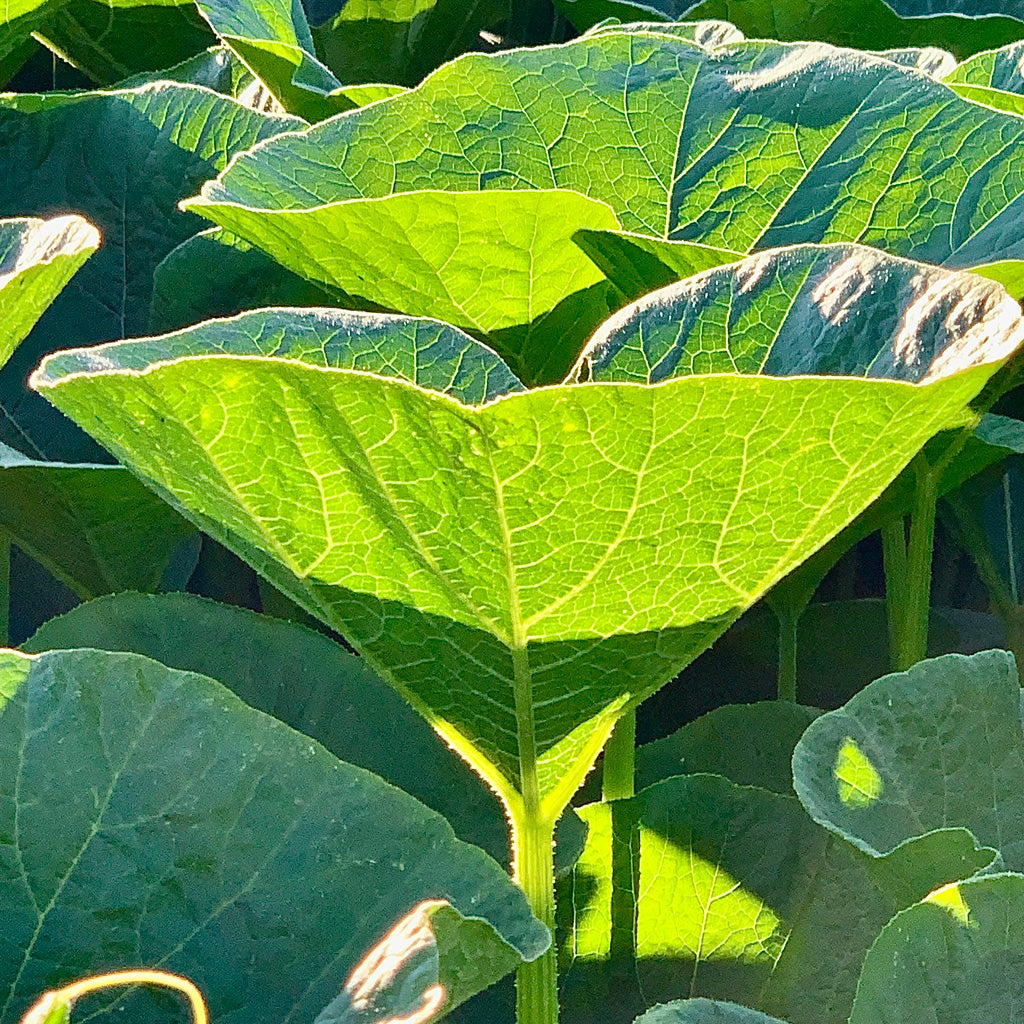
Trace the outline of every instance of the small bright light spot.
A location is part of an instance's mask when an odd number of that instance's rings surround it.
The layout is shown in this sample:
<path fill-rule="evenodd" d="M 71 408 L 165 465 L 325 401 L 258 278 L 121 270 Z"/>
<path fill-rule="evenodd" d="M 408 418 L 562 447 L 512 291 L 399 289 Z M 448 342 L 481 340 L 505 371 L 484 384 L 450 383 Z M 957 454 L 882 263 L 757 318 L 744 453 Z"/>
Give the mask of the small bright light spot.
<path fill-rule="evenodd" d="M 882 778 L 869 759 L 852 738 L 847 737 L 837 755 L 834 771 L 840 799 L 844 805 L 859 808 L 867 807 L 877 801 L 883 790 Z"/>
<path fill-rule="evenodd" d="M 925 900 L 942 908 L 952 915 L 963 927 L 975 927 L 969 919 L 970 909 L 963 897 L 959 884 L 954 882 L 938 888 L 927 896 Z"/>

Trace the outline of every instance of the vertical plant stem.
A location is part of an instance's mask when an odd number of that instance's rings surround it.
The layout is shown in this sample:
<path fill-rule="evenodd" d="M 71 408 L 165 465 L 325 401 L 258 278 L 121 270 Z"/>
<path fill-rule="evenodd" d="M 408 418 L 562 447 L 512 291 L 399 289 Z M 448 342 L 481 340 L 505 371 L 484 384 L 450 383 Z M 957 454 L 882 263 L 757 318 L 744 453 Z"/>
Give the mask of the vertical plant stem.
<path fill-rule="evenodd" d="M 907 567 L 907 554 L 905 520 L 902 515 L 881 528 L 885 582 L 885 590 L 889 648 L 889 661 L 891 669 L 896 670 L 896 654 L 900 642 L 901 620 L 904 611 Z"/>
<path fill-rule="evenodd" d="M 555 915 L 553 848 L 554 824 L 525 812 L 515 824 L 515 853 L 514 878 L 525 892 L 533 914 L 552 932 L 552 945 L 541 957 L 518 968 L 516 978 L 516 1024 L 558 1024 L 557 951 L 554 944 Z"/>
<path fill-rule="evenodd" d="M 796 702 L 798 693 L 797 679 L 798 625 L 802 610 L 797 610 L 787 603 L 779 603 L 774 608 L 779 627 L 778 638 L 778 686 L 777 693 L 778 699 Z"/>
<path fill-rule="evenodd" d="M 11 559 L 11 534 L 7 531 L 0 528 L 0 646 L 7 646 L 10 642 L 10 581 Z"/>
<path fill-rule="evenodd" d="M 636 709 L 630 709 L 618 721 L 605 749 L 602 767 L 602 796 L 605 801 L 624 799 L 634 796 Z"/>
<path fill-rule="evenodd" d="M 932 565 L 937 498 L 936 475 L 920 455 L 916 463 L 917 481 L 913 510 L 911 514 L 909 544 L 906 551 L 906 567 L 901 614 L 897 616 L 898 628 L 893 654 L 893 665 L 896 671 L 904 671 L 925 658 L 927 653 Z"/>

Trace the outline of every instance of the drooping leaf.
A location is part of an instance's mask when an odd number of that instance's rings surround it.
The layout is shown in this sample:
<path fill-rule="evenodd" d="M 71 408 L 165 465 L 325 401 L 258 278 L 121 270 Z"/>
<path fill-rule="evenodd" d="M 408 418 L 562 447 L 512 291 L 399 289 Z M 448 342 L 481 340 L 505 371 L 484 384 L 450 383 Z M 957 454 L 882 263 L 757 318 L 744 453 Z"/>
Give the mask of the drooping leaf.
<path fill-rule="evenodd" d="M 127 589 L 152 590 L 159 586 L 176 548 L 194 532 L 185 520 L 120 466 L 58 463 L 30 460 L 5 445 L 0 445 L 0 524 L 16 544 L 83 599 Z"/>
<path fill-rule="evenodd" d="M 665 738 L 639 746 L 636 756 L 636 788 L 640 790 L 676 775 L 700 773 L 718 774 L 741 786 L 756 786 L 784 795 L 792 794 L 792 753 L 804 730 L 821 713 L 816 709 L 802 706 L 790 701 L 766 701 L 753 704 L 727 705 L 716 709 L 688 724 Z"/>
<path fill-rule="evenodd" d="M 770 251 L 728 266 L 713 269 L 653 292 L 618 312 L 594 333 L 574 372 L 581 379 L 651 383 L 694 373 L 739 373 L 775 376 L 823 374 L 922 381 L 974 360 L 974 351 L 1017 329 L 1019 307 L 999 286 L 975 275 L 930 267 L 859 246 L 837 244 L 800 246 Z"/>
<path fill-rule="evenodd" d="M 785 1024 L 777 1019 L 736 1004 L 698 998 L 676 1001 L 656 1006 L 637 1019 L 635 1024 Z"/>
<path fill-rule="evenodd" d="M 815 39 L 869 51 L 894 47 L 939 46 L 962 56 L 1017 40 L 1024 36 L 1024 10 L 1019 3 L 994 0 L 985 7 L 966 0 L 944 0 L 938 4 L 923 0 L 855 0 L 842 4 L 820 4 L 810 0 L 644 0 L 557 0 L 557 4 L 577 28 L 583 29 L 611 16 L 627 22 L 658 18 L 670 23 L 679 19 L 727 19 L 749 37 L 788 40 Z"/>
<path fill-rule="evenodd" d="M 81 217 L 72 215 L 45 220 L 31 219 L 0 220 L 0 368 L 5 363 L 45 310 L 78 269 L 99 248 L 100 236 L 96 229 Z"/>
<path fill-rule="evenodd" d="M 287 111 L 312 121 L 321 120 L 350 107 L 344 98 L 331 95 L 342 83 L 317 59 L 312 37 L 301 2 L 285 0 L 196 0 L 200 12 L 214 32 L 270 91 Z"/>
<path fill-rule="evenodd" d="M 1005 865 L 1012 869 L 1024 859 L 1024 798 L 1018 779 L 1024 770 L 1024 742 L 1020 714 L 1020 688 L 1012 656 L 1002 651 L 987 651 L 968 657 L 952 654 L 920 663 L 907 672 L 885 676 L 868 686 L 838 710 L 822 716 L 807 729 L 794 754 L 794 783 L 798 796 L 814 819 L 873 856 L 884 855 L 909 839 L 936 828 L 959 826 L 969 829 L 979 841 L 998 850 Z"/>
<path fill-rule="evenodd" d="M 223 355 L 217 322 L 170 336 L 65 353 L 47 361 L 34 384 L 177 506 L 239 553 L 304 608 L 341 631 L 514 805 L 520 772 L 520 730 L 527 729 L 537 752 L 540 791 L 552 819 L 575 791 L 622 710 L 657 689 L 718 636 L 746 608 L 866 506 L 933 433 L 962 421 L 964 406 L 999 366 L 992 362 L 921 386 L 874 380 L 724 376 L 682 378 L 657 387 L 602 383 L 541 389 L 473 408 L 398 380 L 323 366 L 323 354 L 309 346 L 317 365 L 303 365 L 298 335 L 288 358 Z"/>
<path fill-rule="evenodd" d="M 145 963 L 189 976 L 207 996 L 214 1020 L 228 1014 L 240 1022 L 292 1018 L 310 1020 L 333 998 L 356 963 L 399 920 L 425 901 L 447 900 L 452 907 L 438 931 L 442 980 L 455 1003 L 513 967 L 521 958 L 534 959 L 548 943 L 546 932 L 528 913 L 524 897 L 486 854 L 457 840 L 441 817 L 369 773 L 339 761 L 313 741 L 245 705 L 221 685 L 203 676 L 171 669 L 138 655 L 79 650 L 27 656 L 11 651 L 0 656 L 0 684 L 8 699 L 0 718 L 3 832 L 11 838 L 0 856 L 4 892 L 0 969 L 6 996 L 0 1019 L 11 1023 L 39 993 L 85 974 Z M 180 1020 L 180 1009 L 142 989 L 112 1005 L 120 992 L 95 1006 L 104 1019 Z M 445 908 L 433 902 L 423 914 Z"/>
<path fill-rule="evenodd" d="M 526 383 L 553 383 L 562 380 L 587 337 L 609 314 L 608 287 L 599 269 L 570 242 L 578 227 L 617 228 L 615 214 L 604 204 L 569 191 L 534 191 L 453 193 L 425 191 L 368 200 L 345 201 L 308 209 L 255 210 L 229 203 L 193 199 L 186 205 L 263 249 L 287 268 L 321 285 L 397 312 L 442 319 L 488 341 Z"/>
<path fill-rule="evenodd" d="M 948 881 L 968 877 L 991 862 L 994 850 L 979 848 L 965 829 L 933 833 L 881 861 L 874 860 L 814 824 L 795 798 L 739 785 L 713 775 L 686 775 L 664 780 L 626 801 L 590 805 L 579 810 L 590 826 L 587 848 L 574 871 L 570 942 L 574 959 L 565 983 L 568 1024 L 594 1020 L 604 1002 L 620 1000 L 619 1019 L 628 1019 L 629 997 L 648 1004 L 693 994 L 732 1000 L 799 1024 L 846 1024 L 865 953 L 892 915 Z M 614 836 L 622 821 L 639 832 L 636 863 L 635 966 L 618 962 L 609 879 L 614 878 Z M 635 987 L 623 981 L 635 976 Z"/>
<path fill-rule="evenodd" d="M 1018 1022 L 1022 1019 L 1024 944 L 1024 875 L 1005 874 L 962 882 L 940 889 L 896 916 L 883 930 L 866 958 L 849 1024 L 981 1024 L 986 1021 Z"/>
<path fill-rule="evenodd" d="M 298 276 L 270 258 L 263 251 L 219 228 L 213 228 L 194 235 L 169 253 L 154 271 L 149 331 L 168 332 L 215 317 L 229 316 L 245 310 L 271 306 L 314 307 L 331 306 L 332 299 L 323 288 Z"/>
<path fill-rule="evenodd" d="M 198 204 L 248 217 L 300 216 L 321 206 L 423 190 L 572 189 L 611 207 L 627 235 L 614 240 L 616 261 L 639 254 L 641 265 L 624 286 L 631 296 L 664 282 L 665 276 L 643 283 L 651 265 L 662 275 L 675 274 L 656 242 L 687 243 L 679 258 L 692 271 L 698 258 L 722 262 L 721 253 L 824 241 L 862 242 L 905 257 L 958 268 L 1024 258 L 1022 182 L 1012 172 L 1013 155 L 1024 138 L 1024 120 L 950 95 L 948 86 L 879 57 L 812 44 L 747 41 L 712 50 L 678 37 L 647 31 L 611 31 L 557 46 L 462 57 L 436 72 L 418 88 L 256 148 L 203 188 Z"/>
<path fill-rule="evenodd" d="M 203 225 L 199 219 L 176 210 L 176 203 L 242 148 L 302 122 L 263 115 L 201 87 L 159 84 L 134 90 L 69 94 L 0 96 L 0 144 L 6 156 L 0 168 L 0 215 L 46 214 L 55 209 L 76 209 L 91 220 L 101 232 L 103 245 L 49 309 L 0 374 L 0 440 L 34 457 L 86 462 L 102 461 L 105 457 L 92 442 L 25 389 L 25 378 L 42 354 L 73 341 L 85 345 L 147 330 L 153 271 L 166 254 Z"/>

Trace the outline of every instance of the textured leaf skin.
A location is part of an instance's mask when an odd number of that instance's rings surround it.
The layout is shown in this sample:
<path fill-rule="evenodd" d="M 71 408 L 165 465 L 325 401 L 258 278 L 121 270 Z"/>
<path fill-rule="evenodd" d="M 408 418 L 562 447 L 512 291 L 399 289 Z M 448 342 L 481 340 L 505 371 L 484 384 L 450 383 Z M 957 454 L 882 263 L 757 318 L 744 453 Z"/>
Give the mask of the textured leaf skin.
<path fill-rule="evenodd" d="M 878 57 L 816 45 L 749 41 L 710 51 L 683 39 L 644 32 L 611 32 L 557 46 L 462 57 L 434 73 L 419 88 L 254 149 L 204 190 L 204 200 L 263 209 L 294 209 L 423 189 L 570 188 L 612 206 L 623 230 L 743 252 L 804 242 L 855 241 L 928 262 L 958 267 L 1024 256 L 1018 197 L 1024 186 L 1011 169 L 1024 133 L 1022 120 L 951 96 L 947 86 Z"/>
<path fill-rule="evenodd" d="M 776 1018 L 769 1017 L 757 1011 L 735 1004 L 698 998 L 698 999 L 679 1000 L 652 1008 L 636 1020 L 635 1024 L 785 1024 Z"/>
<path fill-rule="evenodd" d="M 14 837 L 0 857 L 4 896 L 0 969 L 8 995 L 0 1019 L 11 1023 L 40 992 L 81 975 L 144 962 L 190 976 L 209 999 L 213 1020 L 228 1014 L 240 1021 L 313 1017 L 337 992 L 352 966 L 399 918 L 424 899 L 447 898 L 458 912 L 441 951 L 441 965 L 464 963 L 470 982 L 503 975 L 520 957 L 536 957 L 547 942 L 545 930 L 529 915 L 524 898 L 490 857 L 456 840 L 443 819 L 371 774 L 338 761 L 318 744 L 246 706 L 212 679 L 176 671 L 136 655 L 83 650 L 25 656 L 11 651 L 0 656 L 0 688 L 11 695 L 0 717 L 0 736 L 7 755 L 1 767 L 4 833 Z M 180 1021 L 181 1007 L 142 990 L 121 1001 L 115 1016 L 154 1022 Z M 455 1002 L 471 993 L 455 983 Z"/>
<path fill-rule="evenodd" d="M 1024 13 L 1019 4 L 992 3 L 987 11 L 955 0 L 933 4 L 910 0 L 904 3 L 879 0 L 853 0 L 844 4 L 824 3 L 813 0 L 707 0 L 695 3 L 691 0 L 558 0 L 558 6 L 578 28 L 585 28 L 610 16 L 629 22 L 660 17 L 670 22 L 677 19 L 723 19 L 734 24 L 749 37 L 794 40 L 816 39 L 869 51 L 892 47 L 939 46 L 963 56 L 1021 39 Z"/>
<path fill-rule="evenodd" d="M 1023 335 L 1018 305 L 998 285 L 972 274 L 953 272 L 893 257 L 866 247 L 834 244 L 797 246 L 766 252 L 665 287 L 624 308 L 599 328 L 588 344 L 575 373 L 583 379 L 653 383 L 686 374 L 734 372 L 775 376 L 823 374 L 919 381 L 931 379 L 977 360 L 981 353 L 1002 359 L 1017 347 Z"/>
<path fill-rule="evenodd" d="M 17 545 L 84 600 L 126 589 L 157 590 L 178 546 L 195 533 L 190 525 L 121 466 L 58 463 L 31 460 L 0 444 L 0 523 Z"/>
<path fill-rule="evenodd" d="M 201 220 L 175 210 L 176 202 L 226 163 L 232 154 L 274 133 L 302 123 L 293 119 L 265 116 L 201 87 L 163 84 L 123 92 L 0 96 L 0 146 L 6 155 L 0 175 L 0 215 L 46 214 L 57 208 L 78 210 L 99 228 L 104 243 L 44 315 L 0 375 L 0 403 L 7 414 L 0 425 L 0 440 L 34 457 L 87 462 L 103 461 L 106 457 L 92 442 L 32 396 L 23 383 L 42 354 L 71 342 L 89 344 L 147 330 L 153 271 L 164 255 L 202 226 Z"/>
<path fill-rule="evenodd" d="M 997 364 L 982 366 L 923 387 L 887 381 L 810 378 L 691 377 L 652 387 L 596 383 L 515 394 L 475 410 L 397 380 L 267 358 L 194 355 L 202 344 L 203 326 L 168 340 L 99 348 L 55 356 L 35 377 L 36 385 L 170 500 L 232 547 L 302 606 L 337 628 L 447 736 L 508 797 L 520 778 L 515 689 L 531 688 L 541 788 L 553 816 L 569 799 L 624 706 L 654 691 L 703 649 L 768 588 L 872 501 L 930 435 L 954 424 Z M 142 374 L 115 368 L 135 351 L 158 361 Z M 793 503 L 792 480 L 802 480 L 801 502 Z M 264 468 L 253 481 L 253 458 Z"/>
<path fill-rule="evenodd" d="M 617 228 L 616 216 L 602 203 L 568 191 L 538 191 L 454 193 L 426 191 L 362 201 L 349 201 L 303 210 L 255 210 L 235 205 L 193 200 L 185 205 L 256 245 L 292 271 L 327 288 L 392 311 L 441 319 L 481 338 L 497 350 L 526 383 L 558 383 L 564 378 L 587 337 L 609 315 L 609 289 L 600 270 L 570 241 L 578 227 Z"/>
<path fill-rule="evenodd" d="M 1020 1022 L 1024 987 L 1021 965 L 1024 958 L 1024 875 L 1005 874 L 961 882 L 953 892 L 938 893 L 897 915 L 884 929 L 866 958 L 850 1022 L 856 1024 L 979 1024 L 989 1021 Z"/>
<path fill-rule="evenodd" d="M 15 349 L 56 296 L 100 244 L 99 232 L 81 217 L 71 215 L 46 221 L 33 218 L 0 220 L 0 366 L 6 363 Z"/>
<path fill-rule="evenodd" d="M 163 259 L 154 272 L 149 328 L 153 332 L 168 332 L 212 318 L 229 316 L 248 310 L 269 306 L 320 307 L 332 305 L 332 297 L 317 285 L 298 276 L 271 259 L 262 251 L 218 228 L 213 228 L 195 235 L 178 246 Z"/>
<path fill-rule="evenodd" d="M 1024 796 L 1018 781 L 1024 771 L 1024 738 L 1020 717 L 1020 689 L 1013 658 L 1008 652 L 991 650 L 968 657 L 952 654 L 920 663 L 907 672 L 885 676 L 865 688 L 842 708 L 822 716 L 807 729 L 794 754 L 794 784 L 801 801 L 815 820 L 875 857 L 883 855 L 913 837 L 936 828 L 959 826 L 970 829 L 980 842 L 999 850 L 1004 866 L 1014 869 L 1024 861 Z M 852 742 L 880 781 L 878 797 L 867 802 L 844 800 L 837 772 L 839 752 Z"/>
<path fill-rule="evenodd" d="M 979 848 L 964 829 L 933 833 L 879 862 L 812 823 L 795 797 L 737 785 L 714 775 L 685 775 L 663 781 L 626 800 L 579 809 L 591 827 L 587 848 L 574 871 L 577 892 L 572 950 L 575 956 L 565 987 L 580 1000 L 568 1024 L 593 1020 L 603 1000 L 622 999 L 623 978 L 634 977 L 647 1004 L 692 994 L 734 1000 L 799 1024 L 846 1024 L 862 962 L 869 947 L 893 914 L 947 881 L 968 877 L 991 863 L 995 851 Z M 612 815 L 639 829 L 635 967 L 601 961 L 609 955 L 608 878 L 613 874 Z"/>

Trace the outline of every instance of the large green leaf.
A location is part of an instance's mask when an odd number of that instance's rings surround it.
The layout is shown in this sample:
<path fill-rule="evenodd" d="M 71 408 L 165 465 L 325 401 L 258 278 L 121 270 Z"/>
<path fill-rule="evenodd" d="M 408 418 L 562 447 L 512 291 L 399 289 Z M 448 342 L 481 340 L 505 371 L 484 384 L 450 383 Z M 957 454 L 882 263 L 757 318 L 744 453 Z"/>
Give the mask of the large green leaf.
<path fill-rule="evenodd" d="M 24 380 L 41 355 L 70 342 L 89 344 L 147 330 L 153 270 L 169 251 L 196 232 L 203 222 L 176 209 L 176 203 L 247 145 L 302 122 L 289 118 L 265 116 L 201 87 L 160 84 L 134 90 L 69 94 L 0 96 L 0 146 L 5 154 L 0 171 L 0 215 L 45 214 L 56 209 L 77 209 L 100 229 L 103 245 L 46 313 L 0 374 L 1 440 L 31 456 L 93 463 L 105 458 L 95 445 L 25 389 Z"/>
<path fill-rule="evenodd" d="M 195 235 L 169 253 L 154 271 L 149 330 L 156 332 L 167 332 L 214 317 L 230 316 L 244 310 L 270 306 L 315 307 L 331 306 L 332 298 L 319 286 L 298 276 L 270 258 L 263 251 L 219 228 L 213 228 Z"/>
<path fill-rule="evenodd" d="M 675 1001 L 654 1007 L 636 1020 L 635 1024 L 785 1024 L 776 1018 L 770 1017 L 757 1011 L 736 1004 L 699 998 Z"/>
<path fill-rule="evenodd" d="M 865 960 L 850 1024 L 983 1024 L 996 1020 L 1013 1024 L 1024 1022 L 1024 972 L 1024 876 L 1007 874 L 961 882 L 938 891 L 898 915 L 882 932 Z"/>
<path fill-rule="evenodd" d="M 509 861 L 508 830 L 503 812 L 495 798 L 407 704 L 360 659 L 346 652 L 330 639 L 301 626 L 186 594 L 145 595 L 120 594 L 80 605 L 67 614 L 49 621 L 22 649 L 30 653 L 66 648 L 86 647 L 143 654 L 173 668 L 199 673 L 220 681 L 251 706 L 264 711 L 321 743 L 338 758 L 376 773 L 446 817 L 460 838 L 482 847 L 501 863 Z"/>
<path fill-rule="evenodd" d="M 425 900 L 446 900 L 452 905 L 421 908 L 419 928 L 437 930 L 442 981 L 456 1003 L 543 949 L 548 941 L 545 930 L 529 916 L 524 897 L 485 853 L 457 840 L 442 818 L 375 776 L 339 761 L 311 739 L 246 706 L 216 681 L 133 655 L 80 650 L 29 656 L 9 651 L 0 656 L 0 687 L 8 699 L 0 716 L 2 827 L 7 840 L 0 853 L 3 899 L 0 974 L 6 995 L 0 1019 L 11 1023 L 37 994 L 80 975 L 144 963 L 191 976 L 210 1001 L 213 1018 L 248 1022 L 311 1018 L 333 998 L 361 956 L 393 925 Z M 96 1007 L 105 1019 L 180 1020 L 180 1007 L 144 991 Z"/>
<path fill-rule="evenodd" d="M 0 220 L 0 366 L 7 362 L 16 347 L 29 332 L 40 316 L 88 257 L 94 253 L 100 244 L 100 236 L 95 228 L 80 217 L 72 215 L 49 220 L 29 219 Z"/>
<path fill-rule="evenodd" d="M 690 377 L 654 387 L 606 383 L 541 389 L 473 408 L 398 380 L 329 367 L 310 345 L 317 365 L 303 364 L 298 334 L 288 358 L 223 355 L 217 322 L 170 336 L 65 353 L 48 360 L 34 384 L 143 477 L 308 610 L 339 630 L 515 805 L 524 751 L 535 750 L 545 813 L 554 817 L 575 790 L 623 709 L 654 691 L 717 637 L 743 610 L 865 507 L 934 431 L 962 422 L 964 406 L 998 366 L 994 362 L 923 385 L 833 378 Z"/>
<path fill-rule="evenodd" d="M 931 267 L 856 245 L 802 245 L 772 251 L 671 284 L 622 309 L 594 333 L 573 374 L 581 380 L 655 382 L 696 373 L 735 373 L 775 375 L 821 374 L 923 381 L 973 361 L 980 345 L 1017 345 L 1019 306 L 999 286 L 979 276 Z"/>
<path fill-rule="evenodd" d="M 865 50 L 878 50 L 894 47 L 939 46 L 963 56 L 1024 37 L 1024 7 L 1015 1 L 994 0 L 986 6 L 957 0 L 934 3 L 927 0 L 853 0 L 840 4 L 809 0 L 603 0 L 556 0 L 558 6 L 578 28 L 586 28 L 610 16 L 628 22 L 663 18 L 667 29 L 675 19 L 726 19 L 750 37 L 795 40 L 814 39 Z"/>
<path fill-rule="evenodd" d="M 999 850 L 1006 867 L 1014 868 L 1024 862 L 1024 796 L 1019 782 L 1024 772 L 1024 737 L 1020 714 L 1020 689 L 1013 657 L 1004 651 L 987 651 L 970 657 L 948 655 L 920 663 L 909 671 L 880 678 L 851 699 L 843 708 L 822 716 L 808 728 L 794 754 L 794 782 L 798 795 L 814 819 L 874 856 L 884 855 L 909 839 L 936 828 L 959 826 L 970 829 L 980 842 Z"/>
<path fill-rule="evenodd" d="M 126 589 L 156 590 L 178 546 L 194 532 L 189 524 L 121 466 L 55 463 L 27 459 L 16 451 L 0 443 L 0 523 L 10 539 L 82 599 Z"/>
<path fill-rule="evenodd" d="M 267 87 L 287 111 L 312 120 L 319 120 L 352 106 L 346 99 L 330 95 L 342 84 L 316 57 L 314 44 L 301 2 L 294 0 L 197 0 L 198 9 L 216 34 Z"/>
<path fill-rule="evenodd" d="M 536 191 L 456 193 L 425 191 L 368 200 L 345 201 L 308 209 L 256 210 L 230 203 L 194 200 L 185 205 L 255 244 L 291 270 L 322 285 L 388 309 L 445 320 L 490 342 L 526 383 L 553 383 L 562 380 L 586 339 L 610 312 L 608 287 L 601 272 L 570 240 L 580 226 L 614 229 L 619 225 L 608 206 L 571 191 Z"/>
<path fill-rule="evenodd" d="M 875 860 L 814 824 L 794 797 L 738 785 L 713 775 L 686 775 L 660 782 L 629 800 L 590 805 L 579 810 L 590 826 L 587 847 L 574 872 L 569 939 L 573 962 L 565 982 L 568 1024 L 599 1019 L 601 1005 L 618 1004 L 613 1019 L 627 1020 L 641 1005 L 694 994 L 733 1000 L 800 1024 L 846 1024 L 862 962 L 876 936 L 892 915 L 947 882 L 969 876 L 992 862 L 992 849 L 978 849 L 971 834 L 961 829 L 933 833 L 883 860 Z M 616 945 L 614 904 L 615 846 L 623 822 L 639 833 L 634 860 L 636 903 L 625 924 L 634 927 L 636 965 L 617 962 L 627 954 Z M 623 981 L 634 976 L 635 987 Z"/>
<path fill-rule="evenodd" d="M 419 88 L 270 142 L 238 158 L 194 203 L 257 219 L 273 209 L 290 218 L 331 204 L 423 190 L 573 189 L 612 208 L 634 252 L 643 249 L 644 264 L 666 262 L 634 236 L 686 243 L 687 271 L 724 261 L 720 254 L 808 242 L 850 241 L 873 245 L 895 254 L 959 268 L 1024 258 L 1024 184 L 1013 171 L 1016 150 L 1024 140 L 1024 120 L 950 95 L 948 86 L 882 58 L 816 45 L 747 41 L 711 50 L 677 36 L 637 31 L 597 33 L 564 45 L 462 57 L 434 73 Z M 503 269 L 494 246 L 495 274 Z"/>

